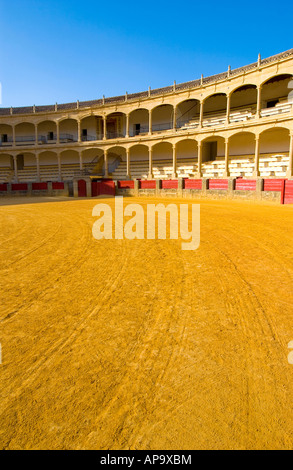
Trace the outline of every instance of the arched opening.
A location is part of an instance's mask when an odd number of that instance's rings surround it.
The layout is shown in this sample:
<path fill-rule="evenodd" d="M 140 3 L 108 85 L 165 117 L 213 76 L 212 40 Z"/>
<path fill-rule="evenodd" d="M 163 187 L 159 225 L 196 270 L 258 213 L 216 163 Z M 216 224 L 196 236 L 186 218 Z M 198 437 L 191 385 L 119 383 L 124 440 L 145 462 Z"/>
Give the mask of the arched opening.
<path fill-rule="evenodd" d="M 135 145 L 130 148 L 130 154 L 129 152 L 130 160 L 130 172 L 132 178 L 141 179 L 145 179 L 148 177 L 149 169 L 149 148 L 145 145 L 140 145 Z M 125 168 L 124 174 L 126 175 L 127 171 L 126 170 L 126 163 Z"/>
<path fill-rule="evenodd" d="M 49 121 L 45 121 L 38 124 L 38 143 L 41 144 L 55 144 L 57 140 L 57 126 L 55 122 L 51 121 L 47 120 Z"/>
<path fill-rule="evenodd" d="M 225 124 L 226 120 L 227 112 L 227 98 L 226 94 L 222 93 L 217 93 L 205 99 L 203 106 L 203 127 L 212 127 Z"/>
<path fill-rule="evenodd" d="M 251 177 L 253 176 L 255 157 L 255 134 L 248 132 L 239 132 L 230 137 L 229 142 L 229 171 L 231 177 Z"/>
<path fill-rule="evenodd" d="M 0 145 L 1 147 L 5 147 L 12 146 L 13 142 L 13 131 L 12 126 L 4 124 L 0 124 Z"/>
<path fill-rule="evenodd" d="M 111 176 L 116 179 L 116 171 L 119 167 L 122 161 L 124 164 L 126 161 L 126 149 L 120 146 L 115 146 L 111 148 L 109 148 L 107 153 L 108 157 L 108 172 L 109 176 Z"/>
<path fill-rule="evenodd" d="M 107 116 L 106 124 L 107 134 L 107 139 L 122 138 L 124 138 L 126 134 L 126 116 L 124 113 L 118 112 L 116 113 L 112 113 Z"/>
<path fill-rule="evenodd" d="M 22 145 L 22 146 L 26 145 L 30 145 L 35 142 L 35 126 L 31 123 L 24 122 L 17 125 L 16 125 L 15 129 L 16 141 L 16 145 Z"/>
<path fill-rule="evenodd" d="M 101 140 L 103 139 L 103 118 L 100 116 L 90 116 L 83 118 L 81 121 L 81 139 L 83 142 Z"/>
<path fill-rule="evenodd" d="M 78 140 L 78 124 L 76 120 L 72 119 L 66 119 L 61 121 L 59 126 L 60 138 L 60 143 L 66 143 L 77 142 Z"/>
<path fill-rule="evenodd" d="M 39 154 L 40 174 L 40 181 L 58 181 L 60 178 L 58 164 L 58 158 L 56 153 L 52 151 L 44 151 Z"/>
<path fill-rule="evenodd" d="M 1 154 L 0 157 L 0 183 L 5 183 L 9 181 L 11 176 L 11 173 L 13 169 L 13 158 L 11 155 L 7 154 Z"/>
<path fill-rule="evenodd" d="M 103 172 L 104 162 L 104 154 L 103 150 L 94 148 L 90 149 L 87 149 L 82 152 L 82 156 L 83 166 L 84 170 L 90 174 L 94 174 L 98 176 L 102 176 Z"/>
<path fill-rule="evenodd" d="M 64 181 L 70 181 L 72 180 L 74 176 L 79 175 L 80 171 L 80 163 L 79 154 L 77 151 L 71 150 L 68 150 L 61 152 L 61 163 L 62 177 Z"/>
<path fill-rule="evenodd" d="M 132 111 L 129 116 L 129 133 L 130 137 L 147 134 L 149 131 L 149 111 L 146 109 L 138 109 L 133 111 Z"/>
<path fill-rule="evenodd" d="M 36 157 L 34 153 L 28 152 L 25 152 L 18 154 L 16 160 L 17 164 L 18 182 L 34 182 L 38 180 L 37 170 Z M 14 159 L 13 161 L 13 169 L 15 172 Z"/>
<path fill-rule="evenodd" d="M 154 178 L 160 178 L 165 179 L 172 178 L 173 172 L 173 147 L 171 143 L 166 142 L 162 142 L 157 144 L 152 147 L 153 172 Z"/>
<path fill-rule="evenodd" d="M 177 169 L 178 177 L 189 178 L 187 177 L 192 177 L 197 173 L 198 163 L 198 146 L 197 142 L 193 139 L 187 139 L 181 141 L 177 143 L 176 147 L 177 153 Z"/>
<path fill-rule="evenodd" d="M 245 121 L 252 118 L 255 115 L 257 107 L 257 89 L 256 85 L 246 85 L 240 87 L 233 91 L 231 95 L 230 110 L 230 122 L 236 122 Z"/>
<path fill-rule="evenodd" d="M 274 128 L 264 131 L 260 136 L 260 144 L 259 149 L 260 155 L 259 170 L 261 176 L 281 177 L 285 177 L 288 168 L 289 160 L 289 156 L 290 134 L 288 129 L 282 128 Z"/>
<path fill-rule="evenodd" d="M 155 108 L 151 111 L 152 113 L 152 131 L 155 132 L 159 132 L 173 128 L 174 113 L 174 109 L 172 105 L 168 104 L 164 104 Z"/>
<path fill-rule="evenodd" d="M 289 93 L 292 91 L 289 85 L 292 80 L 292 74 L 283 74 L 281 75 L 277 75 L 268 80 L 262 84 L 261 97 L 261 109 L 262 107 L 261 115 L 262 117 L 289 112 L 291 109 L 292 104 L 289 99 Z"/>
<path fill-rule="evenodd" d="M 213 178 L 222 177 L 225 171 L 225 138 L 218 136 L 214 136 L 204 140 L 202 143 L 202 168 L 203 176 L 209 178 Z"/>
<path fill-rule="evenodd" d="M 186 100 L 178 104 L 176 110 L 176 127 L 182 129 L 193 129 L 199 126 L 200 108 L 200 101 L 195 99 L 189 99 L 191 100 Z"/>

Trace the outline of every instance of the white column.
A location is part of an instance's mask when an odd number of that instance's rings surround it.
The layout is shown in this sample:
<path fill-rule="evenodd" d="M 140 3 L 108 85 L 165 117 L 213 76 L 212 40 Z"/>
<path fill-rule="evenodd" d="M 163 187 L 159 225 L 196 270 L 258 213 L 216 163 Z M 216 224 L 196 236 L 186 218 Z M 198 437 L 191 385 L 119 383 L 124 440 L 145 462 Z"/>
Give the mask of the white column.
<path fill-rule="evenodd" d="M 152 135 L 152 110 L 149 110 L 149 135 Z"/>
<path fill-rule="evenodd" d="M 13 139 L 13 146 L 17 145 L 16 144 L 16 137 L 15 126 L 12 127 Z"/>
<path fill-rule="evenodd" d="M 108 150 L 105 150 L 104 153 L 104 157 L 105 173 L 105 178 L 108 178 L 109 175 L 108 170 Z"/>
<path fill-rule="evenodd" d="M 17 156 L 14 155 L 13 157 L 14 163 L 14 175 L 15 181 L 17 184 L 18 180 L 18 175 L 17 160 Z"/>
<path fill-rule="evenodd" d="M 103 140 L 106 140 L 107 138 L 107 117 L 105 116 L 103 116 Z"/>
<path fill-rule="evenodd" d="M 199 123 L 199 127 L 202 128 L 203 126 L 203 115 L 204 107 L 204 103 L 202 100 L 200 103 L 200 112 Z"/>
<path fill-rule="evenodd" d="M 230 176 L 229 167 L 229 138 L 226 138 L 225 141 L 225 168 L 224 177 L 228 177 Z"/>
<path fill-rule="evenodd" d="M 153 152 L 152 148 L 149 148 L 149 173 L 148 178 L 151 179 L 153 178 Z"/>
<path fill-rule="evenodd" d="M 255 159 L 254 174 L 253 172 L 254 177 L 258 177 L 260 175 L 259 168 L 259 135 L 256 135 L 255 140 Z"/>
<path fill-rule="evenodd" d="M 38 145 L 38 126 L 39 125 L 35 124 L 35 145 Z"/>
<path fill-rule="evenodd" d="M 173 147 L 173 173 L 172 178 L 175 179 L 177 178 L 177 153 L 176 144 L 174 144 Z"/>
<path fill-rule="evenodd" d="M 289 158 L 288 167 L 287 176 L 288 178 L 292 178 L 293 176 L 293 132 L 291 132 L 290 135 L 290 139 L 289 154 Z"/>
<path fill-rule="evenodd" d="M 226 120 L 226 125 L 229 125 L 230 121 L 230 115 L 231 101 L 231 97 L 230 93 L 227 97 L 227 103 Z"/>
<path fill-rule="evenodd" d="M 130 150 L 128 147 L 126 150 L 126 159 L 127 167 L 126 174 L 128 178 L 131 178 L 130 161 Z"/>
<path fill-rule="evenodd" d="M 202 176 L 202 141 L 198 141 L 198 169 L 197 176 L 201 178 Z"/>
<path fill-rule="evenodd" d="M 126 138 L 129 138 L 129 114 L 127 114 L 126 117 Z"/>
<path fill-rule="evenodd" d="M 40 172 L 40 166 L 39 155 L 40 154 L 36 153 L 36 158 L 37 174 L 37 179 L 39 183 L 41 181 Z"/>
<path fill-rule="evenodd" d="M 261 87 L 260 84 L 257 88 L 257 108 L 256 117 L 259 118 L 261 117 Z"/>

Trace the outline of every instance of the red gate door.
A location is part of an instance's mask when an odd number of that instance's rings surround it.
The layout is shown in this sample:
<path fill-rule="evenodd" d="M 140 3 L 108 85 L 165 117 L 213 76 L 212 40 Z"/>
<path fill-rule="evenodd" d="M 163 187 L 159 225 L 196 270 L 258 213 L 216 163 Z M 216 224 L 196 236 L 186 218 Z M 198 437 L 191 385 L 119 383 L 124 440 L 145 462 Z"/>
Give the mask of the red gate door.
<path fill-rule="evenodd" d="M 293 180 L 287 180 L 285 181 L 284 196 L 284 204 L 293 204 Z"/>
<path fill-rule="evenodd" d="M 100 184 L 102 183 L 96 182 L 92 182 L 92 197 L 96 197 L 100 195 Z"/>
<path fill-rule="evenodd" d="M 86 185 L 86 181 L 84 180 L 79 180 L 78 183 L 78 197 L 86 197 L 87 195 Z"/>
<path fill-rule="evenodd" d="M 100 194 L 107 195 L 115 196 L 115 183 L 112 181 L 104 181 L 100 183 L 101 187 L 100 188 Z"/>

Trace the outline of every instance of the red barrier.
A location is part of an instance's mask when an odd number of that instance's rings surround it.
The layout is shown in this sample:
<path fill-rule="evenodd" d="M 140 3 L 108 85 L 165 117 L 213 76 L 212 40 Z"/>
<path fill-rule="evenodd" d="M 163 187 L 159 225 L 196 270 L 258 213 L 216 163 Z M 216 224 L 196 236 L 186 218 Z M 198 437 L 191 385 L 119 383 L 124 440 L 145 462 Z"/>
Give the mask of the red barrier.
<path fill-rule="evenodd" d="M 84 180 L 79 180 L 78 183 L 78 197 L 86 197 L 87 195 L 86 181 Z"/>
<path fill-rule="evenodd" d="M 256 184 L 257 184 L 256 180 L 251 180 L 237 179 L 236 182 L 236 187 L 235 189 L 239 191 L 256 191 Z"/>
<path fill-rule="evenodd" d="M 154 180 L 141 180 L 140 183 L 140 189 L 156 189 L 156 181 Z"/>
<path fill-rule="evenodd" d="M 12 184 L 12 188 L 11 186 L 12 191 L 27 191 L 28 189 L 28 185 L 25 183 L 19 184 L 21 183 L 16 183 Z"/>
<path fill-rule="evenodd" d="M 210 179 L 209 182 L 209 189 L 212 190 L 228 190 L 228 180 L 220 179 Z"/>
<path fill-rule="evenodd" d="M 100 195 L 100 183 L 98 182 L 92 182 L 92 197 L 96 197 Z"/>
<path fill-rule="evenodd" d="M 162 180 L 162 189 L 178 189 L 178 180 Z"/>
<path fill-rule="evenodd" d="M 112 181 L 104 181 L 100 183 L 100 194 L 104 195 L 108 195 L 115 196 L 116 193 L 115 188 L 115 183 Z"/>
<path fill-rule="evenodd" d="M 7 184 L 0 184 L 0 192 L 7 192 Z"/>
<path fill-rule="evenodd" d="M 118 181 L 118 188 L 121 189 L 134 189 L 134 181 Z"/>
<path fill-rule="evenodd" d="M 284 190 L 284 195 L 282 200 L 283 202 L 283 204 L 293 204 L 293 180 L 287 180 L 285 181 Z"/>
<path fill-rule="evenodd" d="M 185 179 L 184 185 L 185 187 L 185 189 L 193 189 L 202 190 L 202 180 L 198 179 Z"/>
<path fill-rule="evenodd" d="M 64 190 L 64 183 L 60 182 L 61 183 L 57 182 L 53 182 L 52 185 L 52 189 L 55 190 Z"/>
<path fill-rule="evenodd" d="M 48 188 L 47 183 L 43 182 L 45 183 L 32 183 L 32 190 L 47 190 Z"/>
<path fill-rule="evenodd" d="M 270 191 L 281 192 L 283 188 L 284 183 L 284 179 L 265 179 L 264 182 L 264 191 Z"/>

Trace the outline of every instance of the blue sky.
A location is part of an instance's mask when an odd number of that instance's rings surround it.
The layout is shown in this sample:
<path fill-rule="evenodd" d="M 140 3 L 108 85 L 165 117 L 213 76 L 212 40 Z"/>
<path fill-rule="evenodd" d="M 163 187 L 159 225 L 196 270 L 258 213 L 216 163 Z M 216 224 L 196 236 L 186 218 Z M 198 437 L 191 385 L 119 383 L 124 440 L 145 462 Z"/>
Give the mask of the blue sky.
<path fill-rule="evenodd" d="M 101 98 L 104 93 L 106 97 L 146 90 L 150 86 L 154 88 L 199 78 L 202 72 L 205 76 L 225 71 L 229 64 L 234 68 L 256 61 L 258 52 L 265 57 L 293 48 L 292 33 L 292 2 L 247 1 L 238 5 L 235 1 L 181 2 L 161 1 L 135 2 L 131 0 L 127 2 L 56 0 L 41 1 L 33 0 L 0 0 L 0 81 L 2 85 L 2 106 L 40 105 Z"/>

